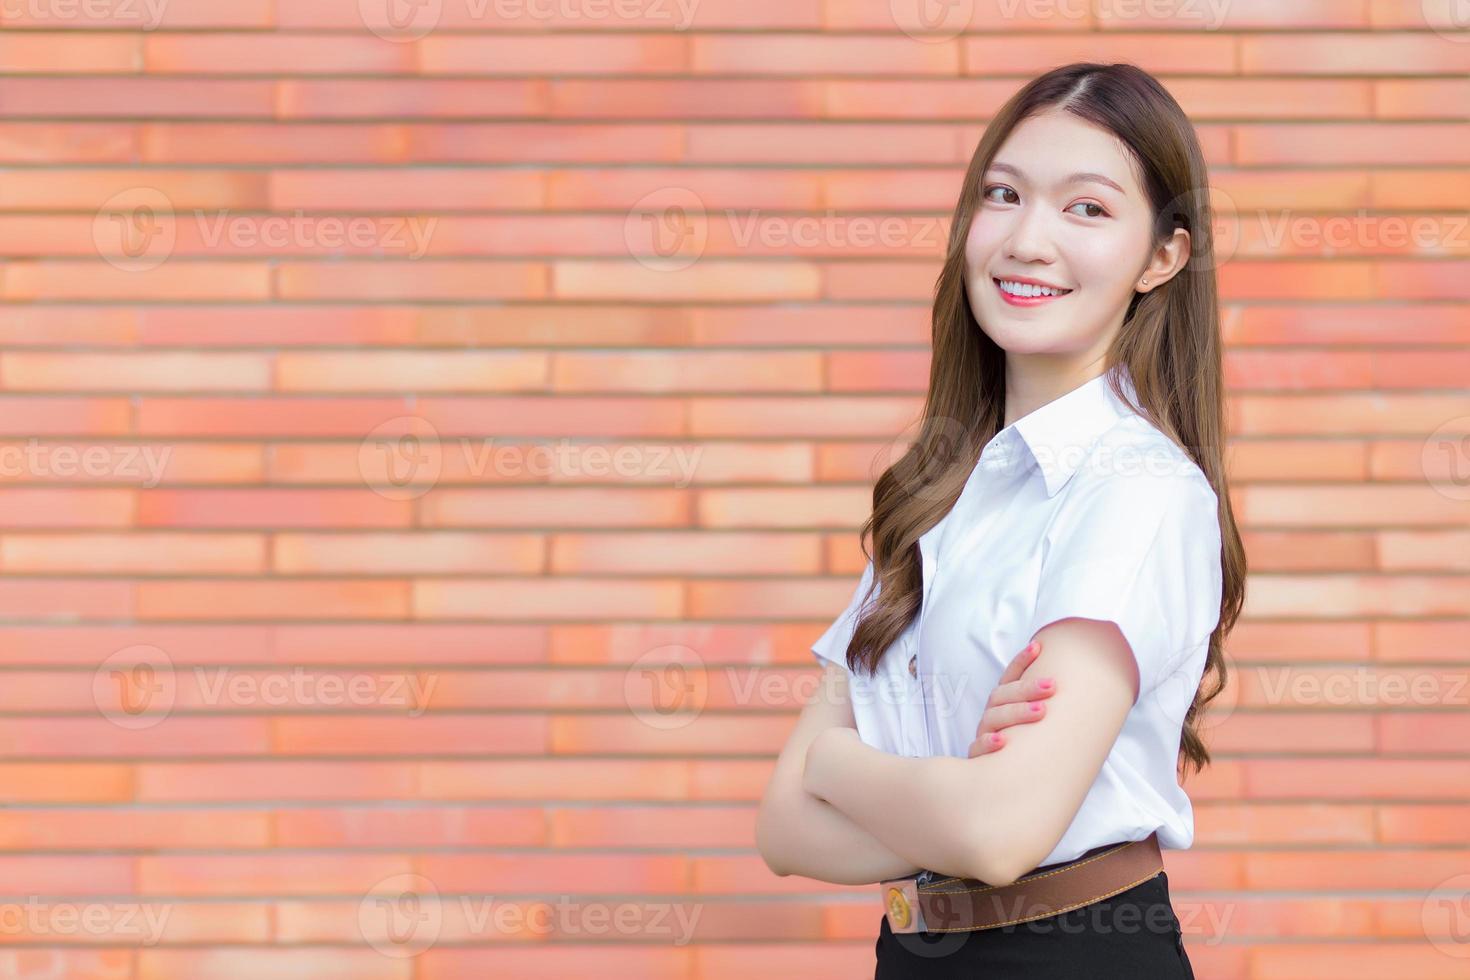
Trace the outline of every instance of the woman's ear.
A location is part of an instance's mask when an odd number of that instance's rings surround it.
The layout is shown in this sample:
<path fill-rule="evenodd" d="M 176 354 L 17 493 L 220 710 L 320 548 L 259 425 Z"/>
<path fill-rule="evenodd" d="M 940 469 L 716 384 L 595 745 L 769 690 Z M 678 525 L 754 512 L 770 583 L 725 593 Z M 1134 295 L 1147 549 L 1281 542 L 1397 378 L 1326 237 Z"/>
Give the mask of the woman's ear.
<path fill-rule="evenodd" d="M 1187 264 L 1191 253 L 1191 241 L 1189 233 L 1186 229 L 1176 228 L 1172 236 L 1156 249 L 1148 265 L 1141 274 L 1136 290 L 1145 293 L 1149 292 L 1168 281 Z"/>

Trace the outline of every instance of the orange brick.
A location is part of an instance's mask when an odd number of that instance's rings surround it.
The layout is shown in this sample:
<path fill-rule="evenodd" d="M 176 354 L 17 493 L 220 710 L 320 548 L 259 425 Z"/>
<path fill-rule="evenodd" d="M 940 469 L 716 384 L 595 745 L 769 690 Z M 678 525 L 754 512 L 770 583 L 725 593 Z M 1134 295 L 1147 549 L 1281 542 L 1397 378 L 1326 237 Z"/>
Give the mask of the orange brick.
<path fill-rule="evenodd" d="M 95 355 L 6 353 L 0 356 L 0 383 L 13 390 L 77 391 L 264 390 L 270 385 L 271 367 L 268 358 L 259 354 L 185 353 L 99 354 Z"/>
<path fill-rule="evenodd" d="M 268 119 L 272 115 L 274 88 L 269 80 L 240 81 L 213 79 L 180 80 L 140 77 L 74 78 L 13 78 L 0 80 L 0 92 L 12 116 L 56 118 L 137 118 L 142 108 L 148 115 L 181 116 L 226 116 Z"/>
<path fill-rule="evenodd" d="M 93 803 L 130 801 L 133 797 L 135 774 L 133 767 L 125 764 L 30 762 L 0 763 L 0 775 L 5 776 L 3 800 L 14 803 Z"/>
<path fill-rule="evenodd" d="M 325 618 L 402 619 L 408 615 L 411 586 L 404 581 L 316 580 L 307 581 L 253 580 L 220 583 L 197 580 L 182 582 L 140 582 L 136 588 L 138 618 L 148 620 L 189 619 L 308 619 Z"/>
<path fill-rule="evenodd" d="M 146 36 L 142 50 L 147 72 L 161 74 L 227 74 L 231 75 L 324 74 L 388 74 L 413 70 L 413 50 L 406 46 L 380 43 L 378 38 L 320 34 L 263 34 L 223 33 L 161 34 Z"/>
<path fill-rule="evenodd" d="M 191 574 L 218 575 L 259 573 L 265 571 L 265 538 L 259 535 L 231 534 L 201 536 L 177 534 L 70 534 L 8 534 L 0 538 L 0 561 L 10 571 L 51 574 L 96 574 L 100 573 L 150 575 Z"/>
<path fill-rule="evenodd" d="M 129 73 L 141 68 L 141 40 L 124 34 L 59 34 L 35 32 L 10 32 L 0 38 L 0 69 L 18 74 L 49 73 L 79 74 L 84 73 Z"/>
<path fill-rule="evenodd" d="M 419 42 L 418 64 L 423 74 L 482 75 L 519 75 L 552 72 L 559 76 L 582 74 L 611 75 L 633 75 L 675 73 L 690 68 L 689 40 L 679 36 L 636 35 L 620 37 L 603 34 L 574 35 L 490 36 L 430 34 Z"/>
<path fill-rule="evenodd" d="M 339 391 L 358 392 L 430 390 L 439 391 L 487 391 L 544 390 L 549 373 L 548 358 L 538 353 L 500 352 L 469 352 L 451 353 L 383 351 L 348 354 L 289 353 L 278 358 L 276 366 L 276 388 L 283 391 Z"/>

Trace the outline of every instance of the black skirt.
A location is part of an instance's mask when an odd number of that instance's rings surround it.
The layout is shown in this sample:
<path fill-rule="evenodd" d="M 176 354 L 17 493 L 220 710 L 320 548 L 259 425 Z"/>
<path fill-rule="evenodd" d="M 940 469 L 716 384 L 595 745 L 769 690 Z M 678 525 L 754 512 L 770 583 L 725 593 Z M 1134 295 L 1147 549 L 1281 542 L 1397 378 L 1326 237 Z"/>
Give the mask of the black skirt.
<path fill-rule="evenodd" d="M 874 980 L 900 980 L 904 978 L 953 978 L 997 980 L 1074 980 L 1080 977 L 1097 980 L 1194 980 L 1193 971 L 1183 946 L 1181 927 L 1170 902 L 1166 871 L 1108 898 L 1057 915 L 1017 924 L 967 932 L 894 934 L 883 916 L 876 945 L 877 966 Z"/>

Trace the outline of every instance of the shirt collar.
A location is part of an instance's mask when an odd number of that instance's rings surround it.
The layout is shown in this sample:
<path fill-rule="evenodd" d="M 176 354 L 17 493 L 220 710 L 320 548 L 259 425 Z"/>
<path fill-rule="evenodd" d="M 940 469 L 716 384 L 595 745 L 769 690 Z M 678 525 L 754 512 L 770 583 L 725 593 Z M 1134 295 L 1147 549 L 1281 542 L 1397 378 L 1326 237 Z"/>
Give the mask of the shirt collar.
<path fill-rule="evenodd" d="M 1120 419 L 1135 413 L 1130 406 L 1119 400 L 1108 387 L 1108 373 L 1103 373 L 1029 413 L 1006 428 L 1014 429 L 1025 443 L 1041 469 L 1048 497 L 1054 496 L 1079 468 L 1091 447 L 1101 435 Z M 1138 401 L 1127 367 L 1120 363 L 1115 368 L 1123 390 L 1131 401 Z"/>

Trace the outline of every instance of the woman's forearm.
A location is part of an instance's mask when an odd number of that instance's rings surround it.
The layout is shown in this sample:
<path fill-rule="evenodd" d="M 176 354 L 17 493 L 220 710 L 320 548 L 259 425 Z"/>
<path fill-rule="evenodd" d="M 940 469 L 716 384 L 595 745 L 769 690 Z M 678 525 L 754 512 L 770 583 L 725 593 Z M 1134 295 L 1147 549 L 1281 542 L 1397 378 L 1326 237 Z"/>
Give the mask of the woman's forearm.
<path fill-rule="evenodd" d="M 984 806 L 975 796 L 974 761 L 945 756 L 918 758 L 897 756 L 864 744 L 851 729 L 829 729 L 812 740 L 804 768 L 803 788 L 825 801 L 908 862 L 943 874 L 976 878 L 998 884 L 1003 876 L 990 866 L 980 836 L 984 828 Z"/>
<path fill-rule="evenodd" d="M 839 884 L 865 884 L 912 873 L 918 869 L 833 807 L 803 789 L 803 773 L 809 746 L 824 730 L 842 727 L 856 737 L 844 673 L 836 665 L 828 665 L 812 701 L 805 706 L 791 735 L 779 755 L 764 794 L 757 819 L 756 844 L 769 869 L 780 875 L 794 874 Z"/>
<path fill-rule="evenodd" d="M 793 874 L 838 884 L 867 884 L 914 873 L 919 867 L 894 852 L 830 804 L 809 794 L 798 784 L 772 787 L 762 805 L 757 828 L 758 846 L 768 866 L 779 875 Z"/>

